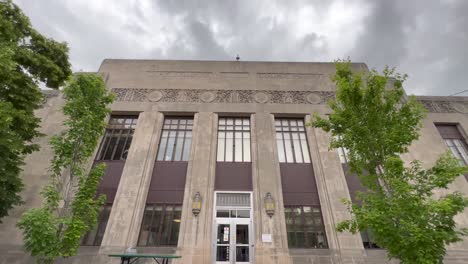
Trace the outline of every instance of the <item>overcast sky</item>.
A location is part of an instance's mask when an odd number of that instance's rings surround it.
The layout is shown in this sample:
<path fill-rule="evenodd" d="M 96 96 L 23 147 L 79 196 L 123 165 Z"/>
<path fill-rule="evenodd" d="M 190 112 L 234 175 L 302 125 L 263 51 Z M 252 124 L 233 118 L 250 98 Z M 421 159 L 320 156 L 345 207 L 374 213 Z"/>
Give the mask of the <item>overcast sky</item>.
<path fill-rule="evenodd" d="M 243 60 L 280 61 L 332 61 L 336 59 L 350 57 L 352 61 L 364 62 L 371 68 L 382 69 L 385 64 L 396 68 L 400 72 L 407 73 L 409 78 L 405 86 L 408 93 L 423 95 L 448 95 L 468 89 L 468 0 L 396 0 L 316 0 L 300 1 L 286 0 L 282 1 L 228 0 L 193 1 L 147 0 L 122 1 L 116 0 L 17 0 L 16 2 L 30 18 L 34 26 L 42 33 L 57 40 L 69 42 L 72 70 L 97 71 L 104 58 L 233 60 L 238 53 Z"/>

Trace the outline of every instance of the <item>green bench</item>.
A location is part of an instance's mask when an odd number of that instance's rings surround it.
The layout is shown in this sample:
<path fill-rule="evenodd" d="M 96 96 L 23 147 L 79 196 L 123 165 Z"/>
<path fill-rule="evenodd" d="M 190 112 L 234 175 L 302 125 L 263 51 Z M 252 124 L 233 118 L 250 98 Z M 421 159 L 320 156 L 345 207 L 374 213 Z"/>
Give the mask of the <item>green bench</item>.
<path fill-rule="evenodd" d="M 122 253 L 124 254 L 111 254 L 107 256 L 112 257 L 117 257 L 121 259 L 121 264 L 129 264 L 134 263 L 139 259 L 144 259 L 151 258 L 157 262 L 155 263 L 162 264 L 168 264 L 170 258 L 171 259 L 177 259 L 182 257 L 180 256 L 170 255 L 150 254 L 127 253 L 126 253 Z"/>

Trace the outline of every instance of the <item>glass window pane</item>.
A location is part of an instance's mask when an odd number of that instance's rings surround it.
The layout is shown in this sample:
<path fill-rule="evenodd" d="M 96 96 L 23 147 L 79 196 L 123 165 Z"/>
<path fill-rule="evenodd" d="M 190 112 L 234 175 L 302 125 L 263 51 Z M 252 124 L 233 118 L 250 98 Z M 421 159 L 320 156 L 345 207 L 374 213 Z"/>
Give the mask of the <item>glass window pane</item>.
<path fill-rule="evenodd" d="M 237 224 L 236 227 L 236 244 L 249 244 L 249 226 L 245 224 Z"/>
<path fill-rule="evenodd" d="M 103 142 L 100 152 L 100 156 L 99 154 L 98 160 L 100 160 L 104 159 L 104 155 L 109 143 L 110 139 L 109 134 L 108 136 L 108 132 L 106 132 L 106 136 L 105 136 L 103 141 L 104 143 Z"/>
<path fill-rule="evenodd" d="M 286 158 L 286 162 L 294 162 L 293 156 L 292 143 L 290 138 L 290 134 L 286 133 L 283 134 L 284 138 L 285 148 Z"/>
<path fill-rule="evenodd" d="M 226 124 L 229 125 L 233 125 L 233 120 L 234 119 L 230 118 L 226 120 Z"/>
<path fill-rule="evenodd" d="M 118 142 L 116 143 L 117 145 L 114 154 L 112 158 L 114 160 L 120 160 L 124 149 L 126 139 L 125 135 L 120 135 Z"/>
<path fill-rule="evenodd" d="M 181 209 L 182 208 L 178 207 L 174 209 L 173 215 L 172 226 L 171 230 L 170 237 L 169 245 L 177 245 L 178 241 L 179 232 L 180 228 L 181 218 Z"/>
<path fill-rule="evenodd" d="M 216 213 L 216 217 L 225 218 L 229 218 L 229 210 L 217 210 Z"/>
<path fill-rule="evenodd" d="M 182 150 L 184 141 L 184 137 L 185 133 L 184 131 L 178 131 L 177 137 L 176 148 L 174 159 L 174 161 L 180 161 L 182 157 Z"/>
<path fill-rule="evenodd" d="M 243 125 L 250 125 L 250 119 L 248 118 L 244 118 L 243 121 Z"/>
<path fill-rule="evenodd" d="M 173 208 L 170 206 L 166 206 L 164 220 L 163 219 L 162 233 L 160 245 L 169 245 L 170 237 L 173 221 L 173 216 L 174 216 L 173 212 Z"/>
<path fill-rule="evenodd" d="M 243 141 L 243 146 L 244 158 L 244 162 L 250 162 L 251 160 L 250 143 L 250 139 L 246 138 Z"/>
<path fill-rule="evenodd" d="M 242 150 L 242 133 L 240 132 L 235 132 L 235 161 L 238 162 L 242 162 Z"/>
<path fill-rule="evenodd" d="M 167 144 L 165 156 L 164 160 L 168 161 L 172 160 L 173 153 L 174 151 L 176 136 L 176 131 L 170 131 L 169 134 L 169 136 Z"/>
<path fill-rule="evenodd" d="M 304 161 L 305 163 L 309 163 L 311 162 L 310 160 L 310 156 L 308 147 L 307 142 L 306 140 L 301 140 L 302 153 L 303 155 Z"/>
<path fill-rule="evenodd" d="M 168 131 L 163 131 L 162 134 L 161 141 L 159 147 L 157 160 L 163 160 L 165 151 L 166 149 L 167 139 L 168 135 Z"/>
<path fill-rule="evenodd" d="M 140 233 L 139 238 L 138 245 L 145 246 L 147 245 L 147 243 L 151 228 L 151 224 L 153 212 L 151 209 L 149 211 L 148 208 L 147 208 L 144 213 L 143 219 L 142 221 L 142 225 L 140 229 Z"/>
<path fill-rule="evenodd" d="M 225 149 L 225 141 L 224 136 L 225 138 L 225 132 L 218 132 L 218 140 L 217 157 L 217 161 L 224 161 Z"/>
<path fill-rule="evenodd" d="M 237 210 L 237 218 L 250 218 L 250 210 Z"/>
<path fill-rule="evenodd" d="M 226 156 L 225 161 L 228 162 L 232 162 L 233 160 L 233 132 L 227 132 L 226 135 Z"/>
<path fill-rule="evenodd" d="M 107 150 L 106 151 L 104 155 L 104 160 L 111 160 L 112 158 L 112 154 L 116 146 L 117 138 L 115 135 L 112 135 L 108 144 Z"/>
<path fill-rule="evenodd" d="M 186 131 L 185 140 L 184 145 L 183 156 L 182 160 L 184 161 L 188 161 L 190 154 L 191 149 L 192 135 L 192 131 Z"/>
<path fill-rule="evenodd" d="M 301 151 L 301 147 L 299 139 L 299 135 L 298 137 L 297 133 L 293 133 L 292 135 L 294 148 L 295 159 L 297 163 L 303 163 L 303 160 Z"/>
<path fill-rule="evenodd" d="M 453 141 L 450 139 L 445 139 L 446 144 L 450 147 L 453 146 L 454 146 Z"/>
<path fill-rule="evenodd" d="M 219 125 L 225 125 L 226 123 L 226 119 L 224 118 L 220 118 L 219 121 Z"/>
<path fill-rule="evenodd" d="M 277 141 L 278 154 L 279 162 L 286 162 L 285 157 L 284 145 L 283 144 L 282 136 L 279 132 L 277 135 L 278 136 L 279 134 L 280 139 L 275 140 Z"/>
<path fill-rule="evenodd" d="M 236 119 L 235 120 L 235 125 L 238 126 L 242 125 L 242 119 L 238 119 L 240 118 Z"/>
<path fill-rule="evenodd" d="M 124 150 L 122 154 L 122 158 L 120 159 L 125 160 L 126 160 L 128 155 L 129 149 L 133 138 L 132 137 L 133 132 L 132 131 L 131 135 L 128 136 L 125 147 L 124 146 Z"/>

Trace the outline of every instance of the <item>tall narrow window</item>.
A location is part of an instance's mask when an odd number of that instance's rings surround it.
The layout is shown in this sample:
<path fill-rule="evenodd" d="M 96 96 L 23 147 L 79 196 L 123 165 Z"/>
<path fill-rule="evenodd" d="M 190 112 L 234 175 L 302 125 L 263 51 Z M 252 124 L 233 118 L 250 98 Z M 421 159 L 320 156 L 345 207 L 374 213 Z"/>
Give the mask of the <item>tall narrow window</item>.
<path fill-rule="evenodd" d="M 304 124 L 304 121 L 301 119 L 275 119 L 276 135 L 276 139 L 278 151 L 278 158 L 281 163 L 311 163 L 310 159 Z"/>
<path fill-rule="evenodd" d="M 358 192 L 366 192 L 367 188 L 362 185 L 360 180 L 357 174 L 351 173 L 350 168 L 348 163 L 349 159 L 349 153 L 348 149 L 340 146 L 337 150 L 339 155 L 340 160 L 342 165 L 352 202 L 355 203 L 361 203 L 356 198 Z M 380 249 L 380 247 L 376 244 L 371 230 L 367 228 L 360 232 L 363 243 L 364 248 L 369 249 Z"/>
<path fill-rule="evenodd" d="M 97 194 L 105 194 L 107 197 L 107 202 L 103 207 L 98 218 L 98 222 L 94 229 L 88 232 L 82 239 L 81 244 L 85 246 L 98 246 L 100 245 L 104 235 L 115 195 L 117 190 L 121 175 L 133 137 L 138 118 L 137 116 L 117 116 L 113 115 L 110 119 L 96 156 L 95 160 L 95 164 L 104 163 L 108 166 L 97 189 Z"/>
<path fill-rule="evenodd" d="M 109 123 L 102 141 L 97 155 L 96 160 L 126 160 L 128 153 L 132 140 L 134 132 L 137 122 L 137 116 L 111 116 Z"/>
<path fill-rule="evenodd" d="M 169 118 L 165 118 L 157 157 L 157 161 L 188 161 L 191 147 L 192 138 L 193 118 L 187 117 L 171 117 Z"/>
<path fill-rule="evenodd" d="M 98 222 L 96 226 L 82 238 L 82 245 L 91 246 L 100 246 L 102 241 L 107 224 L 109 217 L 112 205 L 113 204 L 106 204 L 103 208 L 98 218 Z"/>
<path fill-rule="evenodd" d="M 218 125 L 218 139 L 217 162 L 251 162 L 250 139 L 250 118 L 219 118 Z"/>
<path fill-rule="evenodd" d="M 138 242 L 138 246 L 177 246 L 180 225 L 181 217 L 181 205 L 155 204 L 151 205 L 147 204 L 145 210 L 144 214 Z"/>
<path fill-rule="evenodd" d="M 436 126 L 439 132 L 447 145 L 455 157 L 459 159 L 462 165 L 468 165 L 468 154 L 466 142 L 456 125 L 452 124 L 437 124 Z"/>

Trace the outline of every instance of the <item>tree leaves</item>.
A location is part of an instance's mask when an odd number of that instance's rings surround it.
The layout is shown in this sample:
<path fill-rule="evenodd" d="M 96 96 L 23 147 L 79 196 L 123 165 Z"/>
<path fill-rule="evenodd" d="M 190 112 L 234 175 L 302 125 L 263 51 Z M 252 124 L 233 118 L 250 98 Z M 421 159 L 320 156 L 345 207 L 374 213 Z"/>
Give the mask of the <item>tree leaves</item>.
<path fill-rule="evenodd" d="M 23 215 L 18 225 L 23 231 L 26 248 L 39 263 L 51 263 L 58 257 L 68 257 L 76 254 L 80 244 L 81 237 L 96 225 L 100 209 L 106 198 L 102 195 L 96 198 L 96 191 L 105 170 L 105 165 L 97 165 L 87 174 L 88 163 L 106 127 L 105 119 L 110 110 L 107 106 L 113 102 L 113 95 L 107 90 L 101 77 L 96 74 L 76 74 L 74 78 L 62 92 L 67 101 L 62 111 L 68 118 L 64 123 L 66 130 L 51 138 L 50 143 L 54 152 L 50 168 L 50 182 L 42 192 L 44 199 L 43 207 L 39 209 L 31 209 Z M 54 231 L 53 235 L 36 229 L 41 227 L 36 225 L 34 221 L 39 221 Z M 45 239 L 49 240 L 46 244 L 39 242 Z"/>
<path fill-rule="evenodd" d="M 348 160 L 353 172 L 357 173 L 362 183 L 369 191 L 358 194 L 360 204 L 354 204 L 350 201 L 345 202 L 353 217 L 338 224 L 337 231 L 349 231 L 354 233 L 366 229 L 372 230 L 376 244 L 387 250 L 389 258 L 398 258 L 402 264 L 435 264 L 440 262 L 446 251 L 445 246 L 460 240 L 462 235 L 468 235 L 467 230 L 458 228 L 453 217 L 468 207 L 468 199 L 458 192 L 452 192 L 440 198 L 433 197 L 434 191 L 441 188 L 446 189 L 453 180 L 467 170 L 448 152 L 441 156 L 433 167 L 426 170 L 422 168 L 420 161 L 414 161 L 406 168 L 399 155 L 406 153 L 411 143 L 419 137 L 419 133 L 425 113 L 423 106 L 412 97 L 405 98 L 402 84 L 406 77 L 396 73 L 387 67 L 380 76 L 375 70 L 367 73 L 356 73 L 351 71 L 349 61 L 338 61 L 336 65 L 336 73 L 333 79 L 337 86 L 336 100 L 329 103 L 332 111 L 328 119 L 315 115 L 312 125 L 331 133 L 333 137 L 330 148 L 345 147 L 349 154 Z"/>
<path fill-rule="evenodd" d="M 20 176 L 24 156 L 38 149 L 37 145 L 32 143 L 33 139 L 41 135 L 38 131 L 40 119 L 34 116 L 34 111 L 40 107 L 43 97 L 38 85 L 38 81 L 42 81 L 52 88 L 57 88 L 65 83 L 71 74 L 70 65 L 68 61 L 68 49 L 66 43 L 59 43 L 46 38 L 32 28 L 29 20 L 11 0 L 0 1 L 0 118 L 1 122 L 0 129 L 0 166 L 0 219 L 8 214 L 8 210 L 21 203 L 21 198 L 18 193 L 24 188 Z"/>

